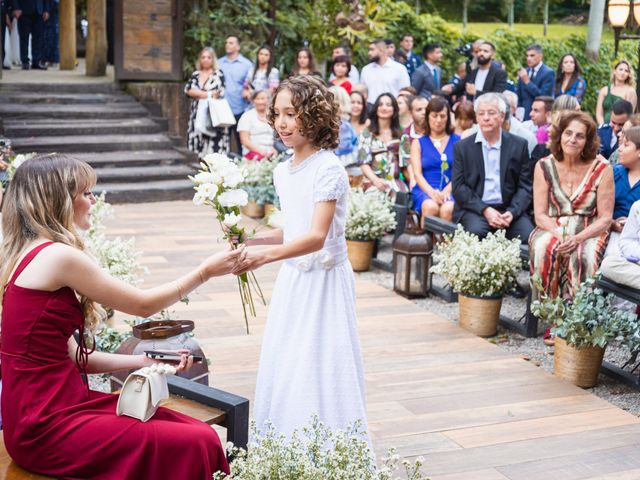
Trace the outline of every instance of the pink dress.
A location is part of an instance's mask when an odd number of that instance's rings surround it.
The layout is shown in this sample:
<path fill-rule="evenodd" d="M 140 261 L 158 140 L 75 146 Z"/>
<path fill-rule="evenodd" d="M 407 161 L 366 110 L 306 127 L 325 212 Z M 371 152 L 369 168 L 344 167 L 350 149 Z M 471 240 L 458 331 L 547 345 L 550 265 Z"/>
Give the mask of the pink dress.
<path fill-rule="evenodd" d="M 126 479 L 210 479 L 217 470 L 228 472 L 226 457 L 216 432 L 207 424 L 161 407 L 152 419 L 145 423 L 129 417 L 116 415 L 117 395 L 89 391 L 73 361 L 69 358 L 67 342 L 76 329 L 83 329 L 84 320 L 82 310 L 73 290 L 67 287 L 52 292 L 23 288 L 13 283 L 24 269 L 49 242 L 36 247 L 25 256 L 7 286 L 3 300 L 1 360 L 3 389 L 1 402 L 4 441 L 9 454 L 17 464 L 30 471 L 63 479 L 121 480 Z"/>

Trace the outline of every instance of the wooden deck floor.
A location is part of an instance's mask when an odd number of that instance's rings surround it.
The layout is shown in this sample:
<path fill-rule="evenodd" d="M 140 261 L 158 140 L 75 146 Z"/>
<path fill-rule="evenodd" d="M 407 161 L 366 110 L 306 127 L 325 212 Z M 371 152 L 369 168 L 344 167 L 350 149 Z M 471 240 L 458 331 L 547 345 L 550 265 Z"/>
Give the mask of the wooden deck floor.
<path fill-rule="evenodd" d="M 447 320 L 421 310 L 411 302 L 378 285 L 357 278 L 357 304 L 366 375 L 369 424 L 376 450 L 381 453 L 393 445 L 403 457 L 422 455 L 426 458 L 425 471 L 434 480 L 535 480 L 545 479 L 640 480 L 640 419 L 578 388 L 559 380 L 527 362 L 506 353 L 490 343 L 465 332 Z M 217 228 L 209 211 L 185 201 L 115 206 L 116 218 L 108 222 L 110 234 L 137 237 L 137 248 L 145 252 L 141 260 L 151 270 L 143 285 L 152 286 L 175 278 L 197 264 L 208 254 L 225 247 L 218 240 Z M 253 399 L 260 347 L 267 309 L 258 306 L 258 318 L 251 321 L 251 336 L 245 334 L 235 277 L 214 279 L 191 295 L 189 304 L 175 307 L 180 318 L 197 320 L 196 335 L 212 362 L 210 385 Z M 268 299 L 279 266 L 271 264 L 258 272 L 258 277 Z"/>

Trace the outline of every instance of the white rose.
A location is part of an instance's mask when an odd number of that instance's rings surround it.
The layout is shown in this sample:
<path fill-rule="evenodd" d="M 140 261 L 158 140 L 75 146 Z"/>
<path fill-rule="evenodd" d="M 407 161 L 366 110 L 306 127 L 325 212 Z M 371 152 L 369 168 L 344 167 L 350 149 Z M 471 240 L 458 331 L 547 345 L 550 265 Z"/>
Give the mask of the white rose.
<path fill-rule="evenodd" d="M 213 174 L 209 172 L 201 172 L 199 173 L 193 177 L 194 179 L 194 183 L 198 184 L 215 183 L 215 179 Z"/>
<path fill-rule="evenodd" d="M 224 207 L 228 207 L 245 206 L 248 202 L 248 194 L 244 190 L 238 189 L 222 192 L 218 198 L 220 205 Z"/>
<path fill-rule="evenodd" d="M 241 170 L 234 164 L 229 164 L 222 169 L 220 173 L 224 180 L 223 186 L 230 188 L 235 188 L 244 180 L 244 176 Z"/>
<path fill-rule="evenodd" d="M 212 179 L 212 183 L 219 186 L 223 183 L 223 177 L 217 172 L 213 172 L 211 173 Z"/>
<path fill-rule="evenodd" d="M 228 213 L 224 215 L 224 219 L 222 221 L 223 224 L 228 227 L 232 227 L 236 225 L 241 219 L 241 215 L 239 215 L 232 213 Z"/>
<path fill-rule="evenodd" d="M 205 199 L 213 200 L 215 198 L 218 188 L 215 184 L 211 183 L 205 183 L 197 186 L 197 192 L 201 194 Z"/>

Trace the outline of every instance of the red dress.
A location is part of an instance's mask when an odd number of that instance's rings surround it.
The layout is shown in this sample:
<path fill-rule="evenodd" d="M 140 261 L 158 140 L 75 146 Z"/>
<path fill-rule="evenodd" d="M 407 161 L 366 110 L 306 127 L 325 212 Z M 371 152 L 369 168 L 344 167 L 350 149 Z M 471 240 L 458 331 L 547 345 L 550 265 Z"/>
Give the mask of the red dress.
<path fill-rule="evenodd" d="M 15 285 L 14 281 L 40 250 L 52 243 L 46 243 L 34 248 L 22 260 L 6 289 L 3 302 L 1 359 L 2 377 L 2 396 L 1 403 L 4 441 L 7 451 L 17 464 L 30 471 L 63 479 L 121 480 L 125 479 L 210 480 L 215 471 L 229 472 L 226 457 L 216 432 L 207 424 L 161 407 L 152 419 L 145 423 L 129 417 L 116 415 L 117 395 L 89 392 L 68 352 L 67 341 L 84 322 L 82 310 L 73 290 L 67 287 L 51 292 L 25 288 Z"/>

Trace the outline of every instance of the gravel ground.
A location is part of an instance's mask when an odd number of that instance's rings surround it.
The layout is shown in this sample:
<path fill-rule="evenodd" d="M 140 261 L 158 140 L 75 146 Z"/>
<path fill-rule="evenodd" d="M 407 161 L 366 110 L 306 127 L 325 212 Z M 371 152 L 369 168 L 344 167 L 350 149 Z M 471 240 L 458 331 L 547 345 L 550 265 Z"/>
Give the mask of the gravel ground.
<path fill-rule="evenodd" d="M 519 334 L 499 326 L 497 335 L 487 340 L 510 352 L 531 362 L 548 372 L 553 373 L 553 347 L 549 347 L 543 344 L 541 337 L 535 338 L 526 338 Z M 587 390 L 605 400 L 635 415 L 640 416 L 640 392 L 607 376 L 601 374 L 597 386 Z M 448 303 L 438 297 L 432 296 L 422 299 L 414 300 L 418 306 L 453 322 L 458 322 L 458 303 Z M 501 313 L 512 318 L 520 318 L 526 310 L 526 299 L 518 299 L 508 296 L 503 301 Z M 630 352 L 626 349 L 614 343 L 607 345 L 604 359 L 621 367 L 628 358 Z M 376 268 L 370 271 L 357 274 L 382 286 L 389 289 L 393 289 L 393 276 L 389 273 Z M 384 261 L 390 261 L 391 255 L 390 238 L 385 238 L 377 257 Z M 529 273 L 522 271 L 518 278 L 518 282 L 522 285 L 526 285 Z M 444 285 L 444 280 L 434 275 L 434 284 Z"/>

